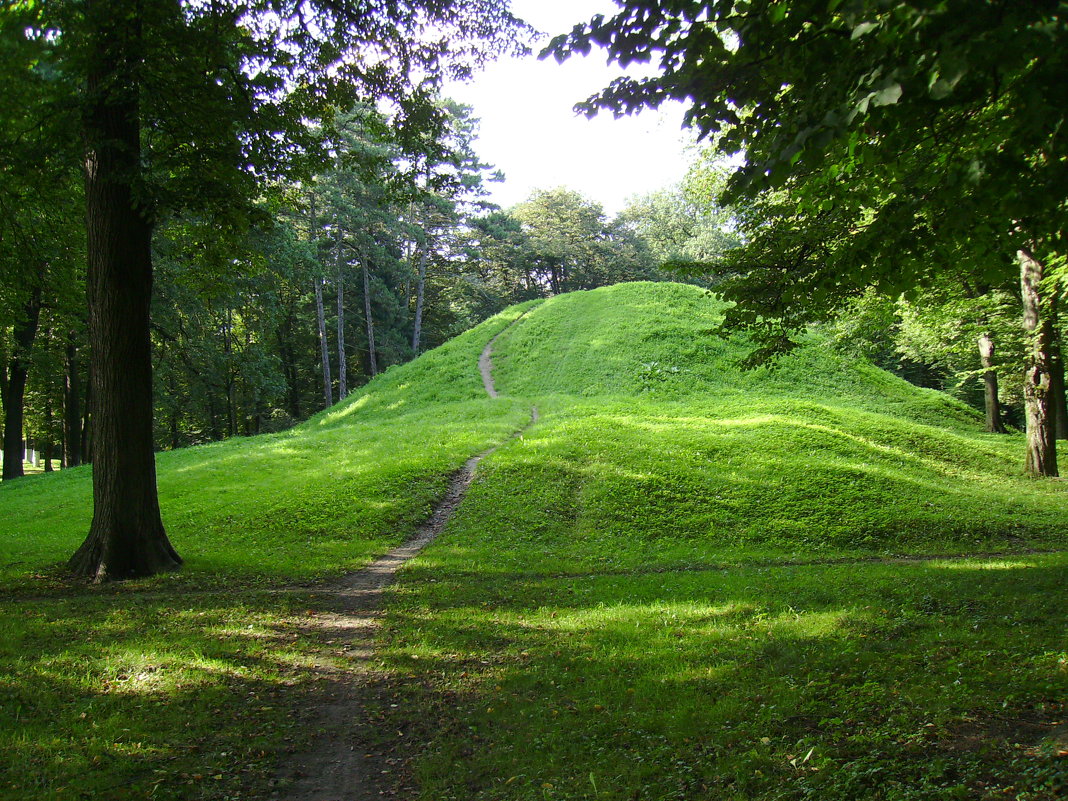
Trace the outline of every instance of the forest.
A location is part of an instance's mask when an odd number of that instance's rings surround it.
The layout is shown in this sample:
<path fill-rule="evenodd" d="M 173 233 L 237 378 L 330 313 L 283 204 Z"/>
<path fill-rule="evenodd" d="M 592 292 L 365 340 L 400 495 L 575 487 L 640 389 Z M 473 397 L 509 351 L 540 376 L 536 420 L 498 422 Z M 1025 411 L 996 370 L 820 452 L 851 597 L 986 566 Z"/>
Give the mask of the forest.
<path fill-rule="evenodd" d="M 1056 451 L 1068 434 L 1062 301 L 1068 294 L 1067 3 L 1057 0 L 613 0 L 561 30 L 536 31 L 510 0 L 171 0 L 17 0 L 0 8 L 0 416 L 3 426 L 0 514 L 0 799 L 139 798 L 683 799 L 1056 799 L 1068 791 L 1068 657 L 1064 637 L 1068 512 Z M 681 102 L 692 141 L 684 178 L 606 206 L 569 186 L 543 186 L 505 209 L 491 195 L 509 177 L 479 153 L 480 110 L 450 97 L 448 87 L 512 57 L 566 62 L 586 56 L 607 60 L 620 75 L 592 96 L 571 98 L 577 115 L 630 116 Z"/>

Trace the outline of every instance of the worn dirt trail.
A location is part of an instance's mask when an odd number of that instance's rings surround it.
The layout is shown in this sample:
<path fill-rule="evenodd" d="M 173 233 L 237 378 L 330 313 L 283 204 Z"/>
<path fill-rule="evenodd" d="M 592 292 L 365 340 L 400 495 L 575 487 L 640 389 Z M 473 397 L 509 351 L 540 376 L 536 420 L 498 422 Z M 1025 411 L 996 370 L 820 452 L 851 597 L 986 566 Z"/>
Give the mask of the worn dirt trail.
<path fill-rule="evenodd" d="M 314 659 L 320 687 L 312 704 L 303 711 L 301 718 L 317 732 L 308 751 L 294 755 L 276 776 L 279 788 L 273 797 L 287 801 L 366 801 L 397 795 L 405 756 L 382 746 L 375 737 L 374 726 L 363 714 L 369 702 L 376 700 L 382 678 L 370 663 L 374 653 L 373 641 L 382 612 L 384 591 L 400 567 L 437 537 L 465 495 L 480 461 L 497 450 L 497 446 L 468 459 L 462 468 L 452 475 L 446 495 L 411 538 L 364 568 L 314 590 L 329 607 L 329 611 L 310 614 L 298 622 L 301 630 L 313 634 L 324 647 Z M 499 397 L 492 376 L 492 347 L 500 333 L 487 344 L 478 362 L 486 393 L 492 398 Z M 538 410 L 532 407 L 530 421 L 510 437 L 515 439 L 538 420 Z"/>

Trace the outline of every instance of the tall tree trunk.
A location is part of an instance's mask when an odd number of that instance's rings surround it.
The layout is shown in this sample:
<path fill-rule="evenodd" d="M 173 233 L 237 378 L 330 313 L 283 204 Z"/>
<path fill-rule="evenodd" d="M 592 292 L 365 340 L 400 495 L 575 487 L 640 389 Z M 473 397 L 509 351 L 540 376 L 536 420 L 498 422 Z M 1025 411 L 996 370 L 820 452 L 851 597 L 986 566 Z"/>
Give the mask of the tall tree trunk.
<path fill-rule="evenodd" d="M 64 463 L 67 468 L 80 465 L 82 460 L 80 423 L 81 419 L 81 386 L 75 339 L 75 334 L 72 330 L 68 335 L 65 358 L 64 407 Z"/>
<path fill-rule="evenodd" d="M 30 355 L 38 327 L 42 302 L 41 283 L 37 282 L 21 311 L 21 316 L 13 330 L 13 350 L 4 371 L 5 376 L 0 385 L 0 396 L 5 414 L 3 440 L 3 462 L 2 477 L 5 481 L 24 476 L 23 462 L 25 453 L 23 437 L 24 417 L 24 401 Z M 43 281 L 43 268 L 40 276 Z"/>
<path fill-rule="evenodd" d="M 50 397 L 46 397 L 44 413 L 44 420 L 45 428 L 44 439 L 41 446 L 42 456 L 44 467 L 44 472 L 53 472 L 52 462 L 54 445 L 52 436 L 53 418 L 52 402 Z"/>
<path fill-rule="evenodd" d="M 235 437 L 238 433 L 236 390 L 236 378 L 233 363 L 232 310 L 228 308 L 225 315 L 224 330 L 224 354 L 226 358 L 226 377 L 224 386 L 226 399 L 227 425 L 227 437 Z"/>
<path fill-rule="evenodd" d="M 325 409 L 333 406 L 333 393 L 326 327 L 322 288 L 325 279 L 315 278 L 315 295 L 319 338 L 321 347 L 321 358 L 324 392 Z"/>
<path fill-rule="evenodd" d="M 341 249 L 339 240 L 336 251 L 337 275 L 337 340 L 339 383 L 338 391 L 339 401 L 344 399 L 348 395 L 347 382 L 347 364 L 345 335 L 344 278 L 343 261 L 341 257 Z"/>
<path fill-rule="evenodd" d="M 368 344 L 369 362 L 369 369 L 372 377 L 376 376 L 378 372 L 375 342 L 374 332 L 369 274 L 367 267 L 367 260 L 365 257 L 360 259 L 364 294 L 364 306 Z"/>
<path fill-rule="evenodd" d="M 1026 475 L 1033 476 L 1058 476 L 1056 457 L 1054 421 L 1051 405 L 1051 354 L 1053 339 L 1053 322 L 1048 298 L 1043 297 L 1041 288 L 1044 266 L 1028 249 L 1020 249 L 1017 254 L 1021 273 L 1021 285 L 1025 327 L 1030 340 L 1025 366 L 1024 399 L 1026 421 L 1027 449 L 1025 464 Z"/>
<path fill-rule="evenodd" d="M 423 313 L 425 280 L 428 254 L 428 244 L 424 244 L 421 252 L 416 285 L 416 303 L 413 330 L 412 347 L 414 354 L 418 357 L 420 344 Z"/>
<path fill-rule="evenodd" d="M 1056 439 L 1068 439 L 1068 398 L 1066 394 L 1065 367 L 1059 339 L 1056 335 L 1056 325 L 1054 325 L 1054 340 L 1052 348 L 1051 371 L 1051 400 L 1054 412 L 1055 423 L 1054 428 Z"/>
<path fill-rule="evenodd" d="M 74 572 L 98 582 L 143 576 L 178 567 L 182 561 L 166 537 L 159 510 L 154 456 L 150 324 L 152 281 L 151 243 L 152 225 L 149 210 L 135 188 L 141 170 L 139 89 L 142 47 L 141 6 L 136 0 L 86 0 L 85 9 L 89 54 L 84 118 L 89 330 L 93 369 L 93 517 L 88 536 L 68 564 Z"/>
<path fill-rule="evenodd" d="M 986 432 L 1006 434 L 1006 432 L 1002 419 L 998 390 L 998 377 L 993 363 L 994 353 L 994 345 L 988 333 L 982 333 L 978 340 L 978 344 L 982 366 L 984 370 L 983 376 L 985 387 Z"/>

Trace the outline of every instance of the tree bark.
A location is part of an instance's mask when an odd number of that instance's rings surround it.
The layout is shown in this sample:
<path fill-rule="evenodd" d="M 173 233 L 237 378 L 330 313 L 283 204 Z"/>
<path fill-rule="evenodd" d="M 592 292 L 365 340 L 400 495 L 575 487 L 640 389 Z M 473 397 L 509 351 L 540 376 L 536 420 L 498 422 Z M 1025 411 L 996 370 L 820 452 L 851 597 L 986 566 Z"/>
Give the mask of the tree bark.
<path fill-rule="evenodd" d="M 81 445 L 81 385 L 74 331 L 68 333 L 65 358 L 64 405 L 64 465 L 68 468 L 80 465 L 82 460 Z"/>
<path fill-rule="evenodd" d="M 44 468 L 44 472 L 53 472 L 52 462 L 54 446 L 52 434 L 52 430 L 54 421 L 51 398 L 47 397 L 45 402 L 44 417 L 45 430 L 44 439 L 41 445 L 41 451 Z"/>
<path fill-rule="evenodd" d="M 4 371 L 5 377 L 0 384 L 0 399 L 4 409 L 3 458 L 2 480 L 7 481 L 24 476 L 23 462 L 25 453 L 23 436 L 25 391 L 29 369 L 29 359 L 38 328 L 42 303 L 41 283 L 37 282 L 22 309 L 22 314 L 13 331 L 13 350 Z"/>
<path fill-rule="evenodd" d="M 229 307 L 226 311 L 223 329 L 224 337 L 224 354 L 226 358 L 225 389 L 228 437 L 235 437 L 238 433 L 236 390 L 236 378 L 233 361 L 232 311 Z"/>
<path fill-rule="evenodd" d="M 344 279 L 343 264 L 339 240 L 336 252 L 337 274 L 337 339 L 339 382 L 338 393 L 339 401 L 344 399 L 348 394 L 347 383 L 347 366 L 345 334 Z"/>
<path fill-rule="evenodd" d="M 376 352 L 374 332 L 369 274 L 367 267 L 367 258 L 361 258 L 361 266 L 364 295 L 364 305 L 368 346 L 370 376 L 375 377 L 378 372 Z"/>
<path fill-rule="evenodd" d="M 89 0 L 85 4 L 88 44 L 87 94 L 84 108 L 86 215 L 88 246 L 87 286 L 93 391 L 93 518 L 87 538 L 68 563 L 75 573 L 99 582 L 145 576 L 180 566 L 182 561 L 167 538 L 160 515 L 154 457 L 150 322 L 149 314 L 152 288 L 151 216 L 138 187 L 141 167 L 139 86 L 142 39 L 140 2 Z"/>
<path fill-rule="evenodd" d="M 998 389 L 998 377 L 993 363 L 994 353 L 994 347 L 993 342 L 988 333 L 983 333 L 978 340 L 978 344 L 982 366 L 984 370 L 986 426 L 986 432 L 1005 434 L 1006 430 L 1002 421 Z"/>
<path fill-rule="evenodd" d="M 1033 477 L 1058 475 L 1056 457 L 1054 420 L 1051 401 L 1051 357 L 1053 338 L 1053 323 L 1049 300 L 1043 296 L 1041 286 L 1045 266 L 1025 247 L 1017 252 L 1020 269 L 1025 331 L 1029 334 L 1030 343 L 1025 365 L 1024 398 L 1026 422 L 1027 449 L 1025 463 L 1025 473 Z"/>
<path fill-rule="evenodd" d="M 416 285 L 416 303 L 413 330 L 412 347 L 414 354 L 418 357 L 420 344 L 423 313 L 425 280 L 428 255 L 428 245 L 424 244 L 421 252 Z"/>
<path fill-rule="evenodd" d="M 1051 400 L 1055 419 L 1054 430 L 1056 439 L 1068 439 L 1068 397 L 1066 397 L 1065 367 L 1059 339 L 1056 335 L 1056 325 L 1054 325 L 1054 339 L 1052 348 L 1051 371 Z"/>
<path fill-rule="evenodd" d="M 325 279 L 315 278 L 315 294 L 319 337 L 321 348 L 321 358 L 324 392 L 325 409 L 333 406 L 333 392 L 325 319 L 322 288 Z"/>

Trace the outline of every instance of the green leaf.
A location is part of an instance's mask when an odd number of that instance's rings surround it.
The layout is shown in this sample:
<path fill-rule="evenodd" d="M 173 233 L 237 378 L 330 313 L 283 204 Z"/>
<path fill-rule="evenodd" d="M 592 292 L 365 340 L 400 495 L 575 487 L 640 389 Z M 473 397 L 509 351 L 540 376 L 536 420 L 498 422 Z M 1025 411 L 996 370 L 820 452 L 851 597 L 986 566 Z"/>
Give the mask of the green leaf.
<path fill-rule="evenodd" d="M 902 95 L 902 88 L 899 83 L 895 82 L 890 85 L 876 92 L 872 96 L 872 102 L 876 107 L 896 104 Z"/>
<path fill-rule="evenodd" d="M 854 27 L 852 32 L 851 39 L 856 40 L 880 26 L 880 22 L 863 22 Z"/>

